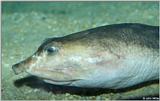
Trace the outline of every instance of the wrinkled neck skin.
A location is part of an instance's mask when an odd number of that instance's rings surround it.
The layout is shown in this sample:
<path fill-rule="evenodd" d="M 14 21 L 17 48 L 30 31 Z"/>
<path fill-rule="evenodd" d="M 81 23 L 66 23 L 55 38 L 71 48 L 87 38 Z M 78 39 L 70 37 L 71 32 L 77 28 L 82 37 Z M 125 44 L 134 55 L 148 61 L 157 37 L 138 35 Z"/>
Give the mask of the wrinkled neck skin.
<path fill-rule="evenodd" d="M 142 82 L 158 79 L 159 77 L 159 60 L 158 51 L 156 51 L 153 49 L 149 49 L 146 47 L 144 47 L 136 45 L 130 45 L 126 46 L 126 44 L 120 43 L 119 44 L 120 47 L 117 48 L 113 47 L 113 49 L 111 48 L 99 55 L 98 59 L 99 61 L 94 60 L 98 57 L 92 57 L 92 65 L 94 66 L 91 66 L 94 71 L 92 69 L 92 72 L 85 78 L 81 80 L 77 81 L 71 83 L 70 86 L 86 87 L 90 87 L 107 88 L 116 89 L 128 87 L 138 84 Z"/>

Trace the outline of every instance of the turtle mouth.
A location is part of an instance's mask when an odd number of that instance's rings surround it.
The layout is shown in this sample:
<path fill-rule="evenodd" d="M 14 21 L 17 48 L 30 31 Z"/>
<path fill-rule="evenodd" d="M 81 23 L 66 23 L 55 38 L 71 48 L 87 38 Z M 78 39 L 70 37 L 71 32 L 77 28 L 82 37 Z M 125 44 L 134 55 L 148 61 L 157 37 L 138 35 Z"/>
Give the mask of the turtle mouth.
<path fill-rule="evenodd" d="M 76 79 L 72 78 L 72 76 L 59 71 L 52 71 L 45 69 L 37 69 L 32 71 L 27 70 L 26 72 L 27 72 L 32 75 L 36 76 L 40 78 L 45 82 L 50 84 L 61 85 L 68 85 L 72 84 L 72 83 L 83 79 L 75 78 Z"/>

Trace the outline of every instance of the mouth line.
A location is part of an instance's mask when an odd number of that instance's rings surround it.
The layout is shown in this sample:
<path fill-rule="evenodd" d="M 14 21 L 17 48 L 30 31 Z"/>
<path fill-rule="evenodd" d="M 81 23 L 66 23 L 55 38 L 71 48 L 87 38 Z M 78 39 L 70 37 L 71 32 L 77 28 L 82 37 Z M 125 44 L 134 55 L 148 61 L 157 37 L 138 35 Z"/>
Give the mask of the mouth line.
<path fill-rule="evenodd" d="M 45 78 L 43 78 L 41 79 L 50 80 L 54 82 L 72 82 L 80 80 L 83 80 L 81 79 L 77 79 L 65 80 L 57 80 Z"/>
<path fill-rule="evenodd" d="M 72 82 L 74 82 L 82 79 L 69 80 L 55 80 L 43 78 L 43 80 L 47 83 L 58 85 L 67 85 L 65 86 L 72 84 Z"/>
<path fill-rule="evenodd" d="M 42 68 L 44 69 L 35 69 L 32 71 L 26 70 L 26 72 L 30 74 L 38 77 L 42 79 L 44 82 L 57 85 L 69 85 L 73 83 L 74 82 L 81 80 L 84 80 L 80 78 L 72 78 L 72 76 L 65 74 L 64 73 L 64 72 L 57 71 L 53 71 L 46 69 Z M 61 78 L 61 76 L 60 76 L 58 80 L 57 74 L 58 75 L 62 75 L 66 75 L 67 78 L 65 80 L 65 77 Z M 51 75 L 55 73 L 55 74 L 57 76 Z"/>

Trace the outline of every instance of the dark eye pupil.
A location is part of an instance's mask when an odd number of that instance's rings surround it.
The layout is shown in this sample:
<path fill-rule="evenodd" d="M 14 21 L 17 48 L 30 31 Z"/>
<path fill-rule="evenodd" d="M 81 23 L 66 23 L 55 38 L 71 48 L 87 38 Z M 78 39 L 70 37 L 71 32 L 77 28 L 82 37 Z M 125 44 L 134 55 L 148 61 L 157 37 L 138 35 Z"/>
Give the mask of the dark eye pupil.
<path fill-rule="evenodd" d="M 47 49 L 47 52 L 50 53 L 54 52 L 55 49 L 54 49 L 51 47 Z"/>

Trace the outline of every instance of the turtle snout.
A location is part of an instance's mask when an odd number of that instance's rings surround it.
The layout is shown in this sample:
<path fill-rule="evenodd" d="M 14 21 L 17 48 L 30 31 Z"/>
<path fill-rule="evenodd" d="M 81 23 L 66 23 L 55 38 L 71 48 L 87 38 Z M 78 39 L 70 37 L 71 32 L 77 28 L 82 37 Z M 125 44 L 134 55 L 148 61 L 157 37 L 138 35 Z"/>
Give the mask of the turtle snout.
<path fill-rule="evenodd" d="M 14 64 L 12 67 L 13 70 L 16 75 L 17 75 L 25 70 L 24 69 L 23 67 L 22 69 L 22 64 L 20 63 L 16 63 L 18 64 Z"/>
<path fill-rule="evenodd" d="M 28 68 L 29 68 L 30 65 L 34 62 L 32 58 L 32 56 L 28 57 L 28 58 L 17 63 L 12 66 L 12 68 L 14 72 L 16 75 L 23 72 Z"/>

